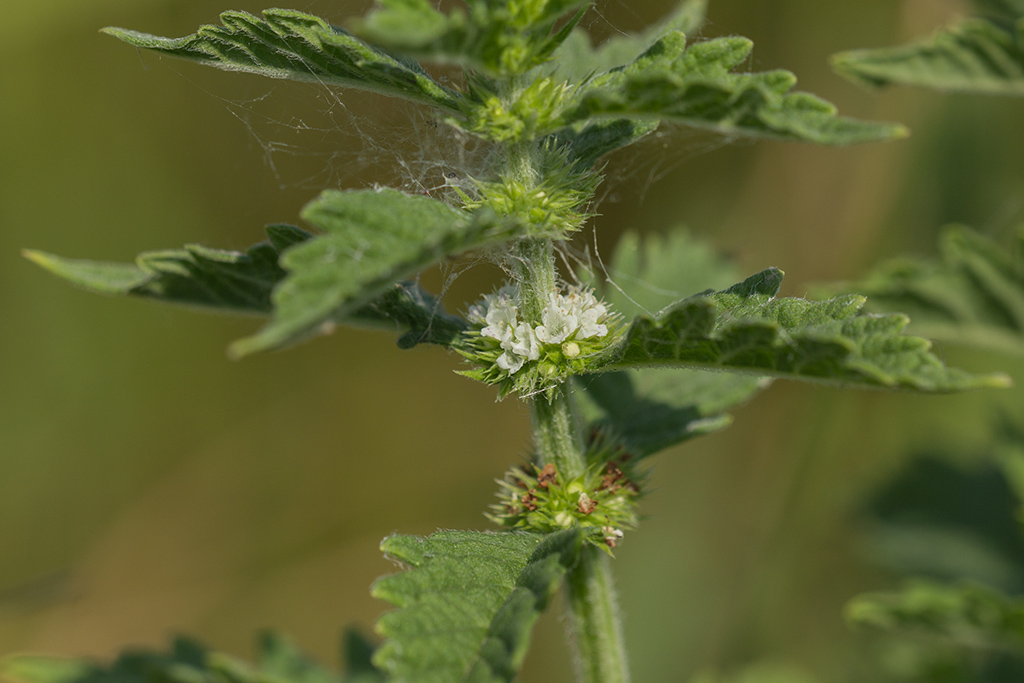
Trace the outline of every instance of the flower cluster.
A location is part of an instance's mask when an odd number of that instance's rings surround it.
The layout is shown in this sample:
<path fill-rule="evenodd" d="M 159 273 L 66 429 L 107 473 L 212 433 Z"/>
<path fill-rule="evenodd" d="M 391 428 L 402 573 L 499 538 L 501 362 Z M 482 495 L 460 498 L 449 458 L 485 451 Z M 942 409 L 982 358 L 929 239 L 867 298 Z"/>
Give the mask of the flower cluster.
<path fill-rule="evenodd" d="M 620 452 L 614 457 L 610 442 L 605 441 L 597 446 L 604 451 L 595 458 L 593 453 L 588 459 L 593 463 L 584 474 L 566 481 L 552 463 L 541 467 L 531 464 L 514 468 L 499 482 L 501 489 L 497 495 L 501 502 L 491 506 L 490 519 L 502 526 L 548 533 L 575 526 L 594 529 L 590 541 L 609 551 L 620 543 L 624 532 L 635 528 L 638 518 L 634 508 L 642 493 L 628 455 Z"/>
<path fill-rule="evenodd" d="M 494 294 L 486 295 L 480 303 L 471 307 L 468 312 L 469 321 L 478 327 L 473 352 L 465 354 L 484 369 L 466 374 L 490 383 L 500 383 L 514 376 L 522 381 L 512 383 L 521 388 L 556 382 L 573 373 L 576 363 L 606 348 L 614 335 L 609 335 L 618 320 L 588 288 L 571 287 L 564 293 L 551 293 L 538 321 L 528 321 L 521 317 L 514 290 L 506 287 Z"/>

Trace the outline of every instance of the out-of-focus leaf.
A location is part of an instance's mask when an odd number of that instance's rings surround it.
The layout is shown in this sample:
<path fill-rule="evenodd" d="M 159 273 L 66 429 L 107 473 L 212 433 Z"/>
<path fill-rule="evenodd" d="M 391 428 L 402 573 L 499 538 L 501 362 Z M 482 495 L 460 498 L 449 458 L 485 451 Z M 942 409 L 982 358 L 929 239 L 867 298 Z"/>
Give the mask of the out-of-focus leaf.
<path fill-rule="evenodd" d="M 411 55 L 422 59 L 453 63 L 479 70 L 491 76 L 507 76 L 521 74 L 544 62 L 569 34 L 592 0 L 542 0 L 530 2 L 509 2 L 505 0 L 467 0 L 465 9 L 459 8 L 447 14 L 437 9 L 431 0 L 379 0 L 378 5 L 362 20 L 354 24 L 355 32 L 370 42 L 399 53 Z M 559 20 L 571 13 L 575 15 L 562 26 L 557 28 Z"/>
<path fill-rule="evenodd" d="M 929 350 L 930 344 L 926 339 L 901 335 L 908 319 L 896 314 L 879 316 L 859 314 L 865 298 L 853 294 L 819 302 L 795 298 L 775 298 L 782 281 L 782 271 L 770 268 L 722 292 L 709 292 L 686 299 L 656 317 L 642 316 L 635 319 L 612 355 L 594 364 L 595 371 L 658 366 L 718 369 L 839 384 L 936 392 L 1007 386 L 1010 380 L 1002 375 L 979 376 L 948 368 Z"/>
<path fill-rule="evenodd" d="M 985 19 L 968 19 L 935 34 L 931 38 L 896 47 L 850 51 L 835 55 L 832 60 L 835 70 L 853 81 L 876 87 L 896 84 L 917 86 L 943 91 L 1024 96 L 1024 19 L 1020 19 L 1014 27 L 1004 27 Z"/>
<path fill-rule="evenodd" d="M 684 34 L 674 30 L 660 39 L 631 64 L 597 75 L 585 83 L 562 114 L 561 124 L 566 126 L 596 118 L 646 118 L 670 121 L 740 137 L 761 137 L 835 145 L 842 145 L 883 140 L 905 136 L 903 126 L 859 121 L 838 116 L 833 105 L 807 93 L 789 93 L 797 79 L 786 70 L 757 73 L 730 73 L 747 59 L 753 44 L 745 38 L 720 38 L 687 46 Z"/>
<path fill-rule="evenodd" d="M 382 683 L 386 680 L 385 676 L 372 662 L 372 658 L 377 646 L 355 629 L 347 629 L 344 638 L 344 647 L 346 666 L 346 672 L 344 683 Z"/>
<path fill-rule="evenodd" d="M 1021 503 L 1009 478 L 994 464 L 980 464 L 969 468 L 955 466 L 939 453 L 916 458 L 909 466 L 873 496 L 867 514 L 863 546 L 872 560 L 891 571 L 946 581 L 967 578 L 1010 592 L 1024 591 L 1024 536 L 1017 516 Z"/>
<path fill-rule="evenodd" d="M 869 297 L 868 309 L 875 311 L 903 311 L 911 317 L 911 330 L 927 337 L 1019 354 L 1024 352 L 1024 231 L 1019 231 L 1008 249 L 963 226 L 949 226 L 943 232 L 940 242 L 941 260 L 899 259 L 884 264 L 859 282 L 842 285 L 842 291 L 859 291 Z"/>
<path fill-rule="evenodd" d="M 206 25 L 190 36 L 172 39 L 120 28 L 105 28 L 105 32 L 135 46 L 210 65 L 226 70 L 254 73 L 269 77 L 296 80 L 363 89 L 430 105 L 456 114 L 460 111 L 459 95 L 436 82 L 414 63 L 400 60 L 367 45 L 347 32 L 331 26 L 321 18 L 292 10 L 270 9 L 263 12 L 263 19 L 244 12 L 230 11 L 220 15 L 223 26 Z"/>
<path fill-rule="evenodd" d="M 795 666 L 770 662 L 760 662 L 729 673 L 704 672 L 691 679 L 689 683 L 813 683 L 817 680 L 806 672 Z"/>
<path fill-rule="evenodd" d="M 0 660 L 0 676 L 18 683 L 383 683 L 382 675 L 364 667 L 359 672 L 343 677 L 312 660 L 278 634 L 265 634 L 260 640 L 258 664 L 253 666 L 229 656 L 208 651 L 205 647 L 189 639 L 177 637 L 168 653 L 138 650 L 124 652 L 109 667 L 81 660 L 65 660 L 34 656 L 13 656 Z"/>
<path fill-rule="evenodd" d="M 456 531 L 439 532 L 427 537 L 391 536 L 380 546 L 387 555 L 412 568 L 408 571 L 380 579 L 373 585 L 373 595 L 393 604 L 400 609 L 382 616 L 377 628 L 387 639 L 374 656 L 374 663 L 388 674 L 392 683 L 505 683 L 513 680 L 525 656 L 530 630 L 564 575 L 576 563 L 583 540 L 583 532 L 576 528 L 550 535 Z"/>
<path fill-rule="evenodd" d="M 326 191 L 303 209 L 302 218 L 325 232 L 289 250 L 282 256 L 281 265 L 289 274 L 273 291 L 274 312 L 271 321 L 255 336 L 236 342 L 230 349 L 235 356 L 286 346 L 325 332 L 386 292 L 399 280 L 445 258 L 515 237 L 519 231 L 517 225 L 487 212 L 465 213 L 429 197 L 408 195 L 395 190 L 385 189 L 376 191 Z"/>
<path fill-rule="evenodd" d="M 1013 19 L 1024 18 L 1024 0 L 974 0 L 974 3 L 983 14 L 994 15 L 1003 18 Z"/>
<path fill-rule="evenodd" d="M 893 631 L 936 636 L 947 638 L 960 645 L 979 648 L 1006 648 L 1024 651 L 1024 600 L 1011 598 L 979 584 L 947 585 L 915 580 L 899 592 L 868 594 L 857 597 L 848 604 L 844 613 L 851 623 Z"/>

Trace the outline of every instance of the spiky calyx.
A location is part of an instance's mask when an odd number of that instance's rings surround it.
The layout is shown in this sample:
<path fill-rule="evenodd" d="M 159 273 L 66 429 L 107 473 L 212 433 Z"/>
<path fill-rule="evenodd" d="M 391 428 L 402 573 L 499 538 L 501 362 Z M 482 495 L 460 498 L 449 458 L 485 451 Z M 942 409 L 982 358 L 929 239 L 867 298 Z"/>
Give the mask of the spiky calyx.
<path fill-rule="evenodd" d="M 640 476 L 634 471 L 629 454 L 616 447 L 612 440 L 599 436 L 592 446 L 587 460 L 592 463 L 580 476 L 566 480 L 553 464 L 539 465 L 532 463 L 513 468 L 499 483 L 501 488 L 497 495 L 501 502 L 492 505 L 487 517 L 501 526 L 544 533 L 550 533 L 577 526 L 594 530 L 588 541 L 610 552 L 622 539 L 624 532 L 635 528 L 638 522 L 636 506 L 642 495 Z"/>

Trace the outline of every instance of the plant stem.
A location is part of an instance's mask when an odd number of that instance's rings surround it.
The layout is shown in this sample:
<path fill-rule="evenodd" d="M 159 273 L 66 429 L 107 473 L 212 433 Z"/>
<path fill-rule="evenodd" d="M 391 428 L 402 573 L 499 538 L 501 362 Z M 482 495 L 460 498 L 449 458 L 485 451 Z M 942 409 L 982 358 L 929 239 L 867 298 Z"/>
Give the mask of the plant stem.
<path fill-rule="evenodd" d="M 577 649 L 576 666 L 578 680 L 587 683 L 628 683 L 630 679 L 616 595 L 613 584 L 610 557 L 597 547 L 585 546 L 578 564 L 569 574 L 567 580 L 567 594 L 570 611 L 570 623 L 571 633 Z"/>
<path fill-rule="evenodd" d="M 579 563 L 567 577 L 567 594 L 577 674 L 580 683 L 629 683 L 629 673 L 609 558 L 600 548 L 585 544 Z M 569 384 L 565 383 L 528 399 L 531 407 L 532 428 L 539 459 L 542 464 L 554 464 L 562 481 L 580 476 L 587 467 L 586 444 L 583 427 Z M 511 246 L 505 263 L 518 286 L 518 303 L 520 315 L 527 320 L 538 320 L 552 293 L 559 292 L 553 242 L 550 238 L 536 237 L 522 240 Z M 539 183 L 538 147 L 533 142 L 507 145 L 501 164 L 500 174 L 529 186 Z M 509 82 L 506 93 L 514 93 L 521 84 Z"/>

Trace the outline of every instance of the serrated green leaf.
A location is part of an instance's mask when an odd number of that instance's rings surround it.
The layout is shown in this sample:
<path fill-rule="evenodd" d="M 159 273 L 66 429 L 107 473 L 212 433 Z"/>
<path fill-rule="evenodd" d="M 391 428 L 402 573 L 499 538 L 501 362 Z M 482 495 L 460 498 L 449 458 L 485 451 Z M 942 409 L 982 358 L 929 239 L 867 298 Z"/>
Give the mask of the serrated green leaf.
<path fill-rule="evenodd" d="M 412 569 L 376 581 L 372 594 L 400 608 L 381 617 L 377 628 L 387 639 L 373 658 L 376 665 L 387 672 L 392 683 L 495 683 L 512 681 L 525 656 L 530 630 L 564 575 L 577 561 L 583 539 L 583 532 L 577 528 L 545 536 L 534 534 L 442 531 L 425 538 L 392 535 L 382 543 L 381 550 Z"/>
<path fill-rule="evenodd" d="M 274 311 L 270 293 L 288 274 L 279 264 L 282 252 L 312 238 L 312 234 L 293 226 L 273 225 L 266 229 L 270 241 L 260 243 L 243 252 L 220 250 L 194 245 L 179 249 L 140 253 L 135 264 L 107 263 L 65 258 L 37 251 L 26 250 L 25 256 L 50 272 L 86 290 L 106 295 L 128 295 L 222 312 L 266 316 Z M 404 349 L 420 343 L 431 343 L 450 346 L 460 344 L 466 324 L 461 318 L 447 314 L 436 299 L 411 282 L 400 282 L 386 289 L 381 295 L 336 321 L 341 324 L 391 329 L 403 333 L 398 342 Z"/>
<path fill-rule="evenodd" d="M 715 431 L 731 424 L 732 418 L 725 411 L 746 401 L 769 385 L 770 379 L 739 374 L 658 368 L 615 372 L 578 378 L 577 383 L 587 391 L 577 394 L 585 416 L 594 428 L 611 431 L 635 457 L 644 457 L 697 436 Z M 736 279 L 734 265 L 682 228 L 665 235 L 648 236 L 642 240 L 636 233 L 627 233 L 620 238 L 604 277 L 602 294 L 613 310 L 629 319 L 661 310 L 709 286 L 724 287 Z"/>
<path fill-rule="evenodd" d="M 270 295 L 272 289 L 285 275 L 278 262 L 282 251 L 310 238 L 311 234 L 294 227 L 276 225 L 267 227 L 268 241 L 258 243 L 244 252 L 212 249 L 198 245 L 188 245 L 183 249 L 146 252 L 139 255 L 135 264 L 109 263 L 64 258 L 38 251 L 26 250 L 25 256 L 50 272 L 86 290 L 102 294 L 128 294 L 172 303 L 209 308 L 235 313 L 266 315 L 272 310 Z"/>
<path fill-rule="evenodd" d="M 865 298 L 853 294 L 818 302 L 795 298 L 774 298 L 782 282 L 782 272 L 772 267 L 722 292 L 709 292 L 686 299 L 656 317 L 640 316 L 633 321 L 613 355 L 594 370 L 612 370 L 657 366 L 717 369 L 848 385 L 936 392 L 1007 386 L 1010 381 L 1002 375 L 978 376 L 946 367 L 929 349 L 929 341 L 900 334 L 908 321 L 898 314 L 879 316 L 860 314 Z"/>
<path fill-rule="evenodd" d="M 581 87 L 571 104 L 566 106 L 561 119 L 562 125 L 575 125 L 594 118 L 647 118 L 673 122 L 735 136 L 760 137 L 835 145 L 842 145 L 883 140 L 904 136 L 907 131 L 900 125 L 865 122 L 838 116 L 832 104 L 806 93 L 789 93 L 796 80 L 790 72 L 730 73 L 747 59 L 752 46 L 749 40 L 742 38 L 720 38 L 687 46 L 685 34 L 675 31 L 661 38 L 631 64 L 597 75 Z"/>
<path fill-rule="evenodd" d="M 458 94 L 438 84 L 416 64 L 396 59 L 317 17 L 293 10 L 270 9 L 263 12 L 263 19 L 244 12 L 231 11 L 221 14 L 222 26 L 204 25 L 192 36 L 172 39 L 120 28 L 105 28 L 105 32 L 135 46 L 210 65 L 226 70 L 254 73 L 269 77 L 357 88 L 433 106 L 457 115 L 460 110 Z"/>
<path fill-rule="evenodd" d="M 552 55 L 551 62 L 554 74 L 559 78 L 573 84 L 582 82 L 593 74 L 602 73 L 633 62 L 657 41 L 669 32 L 678 31 L 688 36 L 695 35 L 704 23 L 708 0 L 681 0 L 675 10 L 658 22 L 637 33 L 612 36 L 598 46 L 593 45 L 588 33 L 581 29 L 574 30 Z"/>
<path fill-rule="evenodd" d="M 945 228 L 940 239 L 940 260 L 900 259 L 883 264 L 861 281 L 838 286 L 839 291 L 860 291 L 869 297 L 869 310 L 878 311 L 902 310 L 911 316 L 911 330 L 931 338 L 1018 354 L 1024 353 L 1024 230 L 1018 231 L 1008 249 L 966 227 L 953 225 Z"/>
<path fill-rule="evenodd" d="M 968 19 L 935 34 L 931 38 L 897 47 L 851 51 L 835 55 L 831 60 L 837 73 L 862 84 L 877 87 L 895 84 L 917 86 L 942 91 L 1024 96 L 1024 19 L 1017 20 L 1016 27 L 1006 28 L 986 19 Z"/>
<path fill-rule="evenodd" d="M 303 209 L 302 218 L 325 232 L 291 249 L 282 256 L 281 264 L 289 274 L 273 291 L 274 314 L 270 322 L 256 335 L 235 343 L 231 348 L 232 354 L 239 356 L 292 344 L 331 330 L 335 324 L 346 321 L 357 311 L 384 295 L 397 281 L 447 257 L 516 237 L 519 233 L 518 225 L 498 218 L 487 212 L 465 213 L 429 197 L 408 195 L 395 190 L 385 189 L 372 191 L 326 191 Z M 423 312 L 420 308 L 414 316 L 421 319 Z"/>
<path fill-rule="evenodd" d="M 552 53 L 570 33 L 592 0 L 542 0 L 511 2 L 507 0 L 467 0 L 465 9 L 459 8 L 447 14 L 438 10 L 430 0 L 379 0 L 378 6 L 362 20 L 354 24 L 355 32 L 370 42 L 394 51 L 433 61 L 454 63 L 477 70 L 491 76 L 511 76 L 523 73 L 548 60 Z M 574 16 L 559 28 L 557 23 L 571 12 Z"/>
<path fill-rule="evenodd" d="M 1009 597 L 979 584 L 964 583 L 957 585 L 947 585 L 916 580 L 898 592 L 861 595 L 851 601 L 844 610 L 847 620 L 855 624 L 893 631 L 942 637 L 966 646 L 981 648 L 1007 648 L 1024 651 L 1024 600 Z"/>

